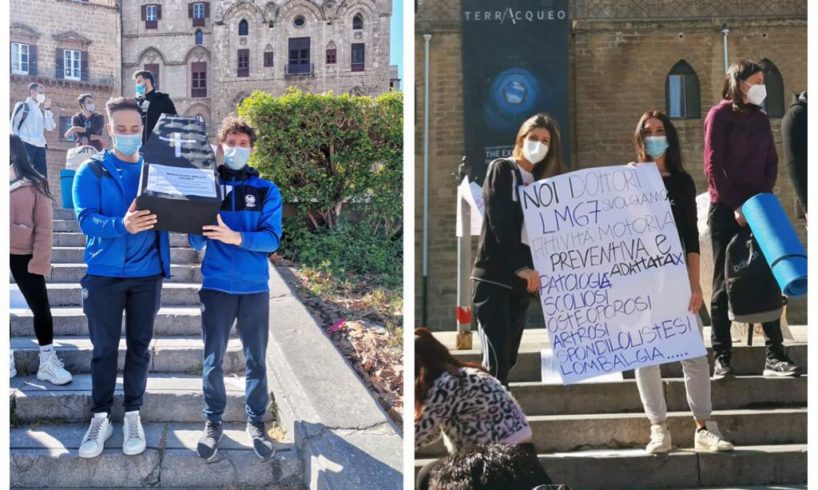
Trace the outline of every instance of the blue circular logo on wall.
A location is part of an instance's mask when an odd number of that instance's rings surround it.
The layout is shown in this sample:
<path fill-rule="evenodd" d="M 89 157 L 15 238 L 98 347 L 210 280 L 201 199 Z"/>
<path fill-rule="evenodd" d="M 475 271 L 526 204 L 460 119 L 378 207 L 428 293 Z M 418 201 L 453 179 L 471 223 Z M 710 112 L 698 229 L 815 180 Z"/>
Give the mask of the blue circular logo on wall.
<path fill-rule="evenodd" d="M 488 125 L 497 129 L 508 130 L 517 128 L 523 119 L 533 114 L 537 106 L 537 102 L 540 97 L 540 82 L 532 73 L 523 68 L 512 68 L 502 72 L 495 77 L 490 86 L 489 95 L 485 109 Z"/>

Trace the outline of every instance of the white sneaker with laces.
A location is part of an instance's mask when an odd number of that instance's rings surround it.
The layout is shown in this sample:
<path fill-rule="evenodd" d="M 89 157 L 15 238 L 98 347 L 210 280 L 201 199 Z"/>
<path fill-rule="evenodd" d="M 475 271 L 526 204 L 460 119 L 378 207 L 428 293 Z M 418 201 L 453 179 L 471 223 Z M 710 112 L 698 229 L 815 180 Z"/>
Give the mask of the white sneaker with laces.
<path fill-rule="evenodd" d="M 72 375 L 63 367 L 63 363 L 58 357 L 55 351 L 52 349 L 48 352 L 40 352 L 40 363 L 37 375 L 37 379 L 49 382 L 56 385 L 63 385 L 72 382 Z"/>
<path fill-rule="evenodd" d="M 707 421 L 703 430 L 696 430 L 694 439 L 695 443 L 694 449 L 698 452 L 721 452 L 732 451 L 734 448 L 733 444 L 725 440 L 718 427 L 717 423 L 713 421 Z"/>
<path fill-rule="evenodd" d="M 10 351 L 10 362 L 9 366 L 10 374 L 10 378 L 12 378 L 16 377 L 17 373 L 16 366 L 14 358 L 14 352 L 12 348 Z"/>
<path fill-rule="evenodd" d="M 650 440 L 646 448 L 646 452 L 649 454 L 663 454 L 669 452 L 672 447 L 672 442 L 671 435 L 666 426 L 666 425 L 655 424 L 651 426 L 651 431 Z"/>
<path fill-rule="evenodd" d="M 99 456 L 103 450 L 105 442 L 113 435 L 113 429 L 109 415 L 106 413 L 95 413 L 91 421 L 89 428 L 85 434 L 81 443 L 78 453 L 81 458 L 93 458 Z"/>
<path fill-rule="evenodd" d="M 122 449 L 124 454 L 129 455 L 136 455 L 142 453 L 146 447 L 145 434 L 141 423 L 139 411 L 126 411 L 123 422 L 123 444 Z"/>

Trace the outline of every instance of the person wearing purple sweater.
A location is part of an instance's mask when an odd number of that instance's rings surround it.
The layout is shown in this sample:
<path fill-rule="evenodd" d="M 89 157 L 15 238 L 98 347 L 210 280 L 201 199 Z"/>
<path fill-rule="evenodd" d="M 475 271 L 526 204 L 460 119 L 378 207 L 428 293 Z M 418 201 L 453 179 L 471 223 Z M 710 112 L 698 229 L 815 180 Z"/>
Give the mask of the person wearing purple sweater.
<path fill-rule="evenodd" d="M 724 270 L 726 247 L 741 227 L 748 226 L 740 208 L 746 200 L 759 193 L 772 193 L 778 170 L 778 159 L 768 116 L 761 108 L 766 95 L 763 67 L 751 61 L 741 60 L 731 66 L 726 75 L 722 92 L 723 100 L 711 108 L 705 120 L 704 170 L 707 177 L 711 204 L 709 209 L 708 222 L 711 234 L 714 268 L 711 304 L 712 332 L 712 345 L 716 358 L 714 378 L 718 379 L 734 375 L 730 364 L 732 343 L 730 331 L 731 325 L 728 315 L 728 302 Z M 799 374 L 798 367 L 786 355 L 779 319 L 763 324 L 767 350 L 764 376 L 795 376 Z"/>

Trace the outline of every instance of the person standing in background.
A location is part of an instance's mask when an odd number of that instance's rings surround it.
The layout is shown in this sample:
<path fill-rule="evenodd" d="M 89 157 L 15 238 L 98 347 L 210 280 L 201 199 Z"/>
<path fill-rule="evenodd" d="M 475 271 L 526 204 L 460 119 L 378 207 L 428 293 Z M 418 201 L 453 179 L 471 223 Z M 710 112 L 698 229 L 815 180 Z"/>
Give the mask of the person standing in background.
<path fill-rule="evenodd" d="M 24 144 L 30 160 L 36 170 L 47 179 L 47 162 L 46 157 L 47 143 L 44 131 L 53 131 L 57 127 L 51 109 L 51 100 L 46 96 L 44 86 L 38 83 L 31 83 L 28 87 L 29 96 L 25 101 L 19 102 L 15 105 L 10 122 L 11 132 L 19 136 Z"/>
<path fill-rule="evenodd" d="M 72 127 L 64 133 L 65 139 L 75 134 L 76 140 L 76 146 L 92 146 L 98 151 L 102 151 L 104 148 L 102 135 L 104 130 L 105 124 L 104 115 L 95 112 L 95 105 L 93 96 L 89 93 L 84 93 L 79 96 L 77 100 L 81 110 L 72 117 Z"/>
<path fill-rule="evenodd" d="M 155 76 L 149 71 L 144 70 L 134 73 L 136 100 L 140 107 L 142 116 L 143 130 L 142 145 L 146 144 L 158 120 L 162 114 L 167 114 L 176 115 L 177 113 L 175 106 L 168 94 L 158 92 L 156 89 Z"/>
<path fill-rule="evenodd" d="M 741 208 L 745 201 L 760 193 L 772 193 L 778 172 L 778 159 L 769 118 L 761 107 L 766 96 L 763 67 L 749 60 L 740 60 L 730 67 L 725 78 L 722 93 L 723 99 L 710 110 L 705 120 L 704 167 L 711 202 L 708 217 L 708 225 L 711 232 L 714 271 L 711 304 L 712 332 L 712 345 L 715 355 L 714 378 L 718 379 L 733 375 L 731 364 L 732 343 L 725 269 L 726 252 L 728 245 L 741 227 L 748 226 Z M 766 341 L 767 353 L 764 371 L 765 376 L 797 376 L 800 370 L 787 356 L 784 346 L 780 320 L 762 323 Z"/>
<path fill-rule="evenodd" d="M 792 104 L 782 119 L 782 133 L 784 154 L 792 183 L 802 211 L 807 216 L 807 210 L 807 91 L 794 95 Z"/>

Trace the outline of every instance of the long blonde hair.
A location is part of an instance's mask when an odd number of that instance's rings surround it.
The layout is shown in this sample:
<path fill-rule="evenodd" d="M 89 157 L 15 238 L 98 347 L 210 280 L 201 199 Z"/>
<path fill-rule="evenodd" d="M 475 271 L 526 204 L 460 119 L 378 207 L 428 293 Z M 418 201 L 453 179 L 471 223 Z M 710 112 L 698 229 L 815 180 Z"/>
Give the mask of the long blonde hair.
<path fill-rule="evenodd" d="M 529 133 L 534 129 L 541 128 L 548 130 L 551 137 L 548 153 L 544 159 L 536 164 L 532 172 L 534 176 L 535 180 L 551 177 L 560 174 L 562 169 L 561 152 L 561 139 L 557 121 L 546 113 L 538 113 L 525 121 L 521 126 L 517 134 L 515 147 L 512 154 L 514 158 L 518 160 L 523 158 L 523 144 Z"/>

